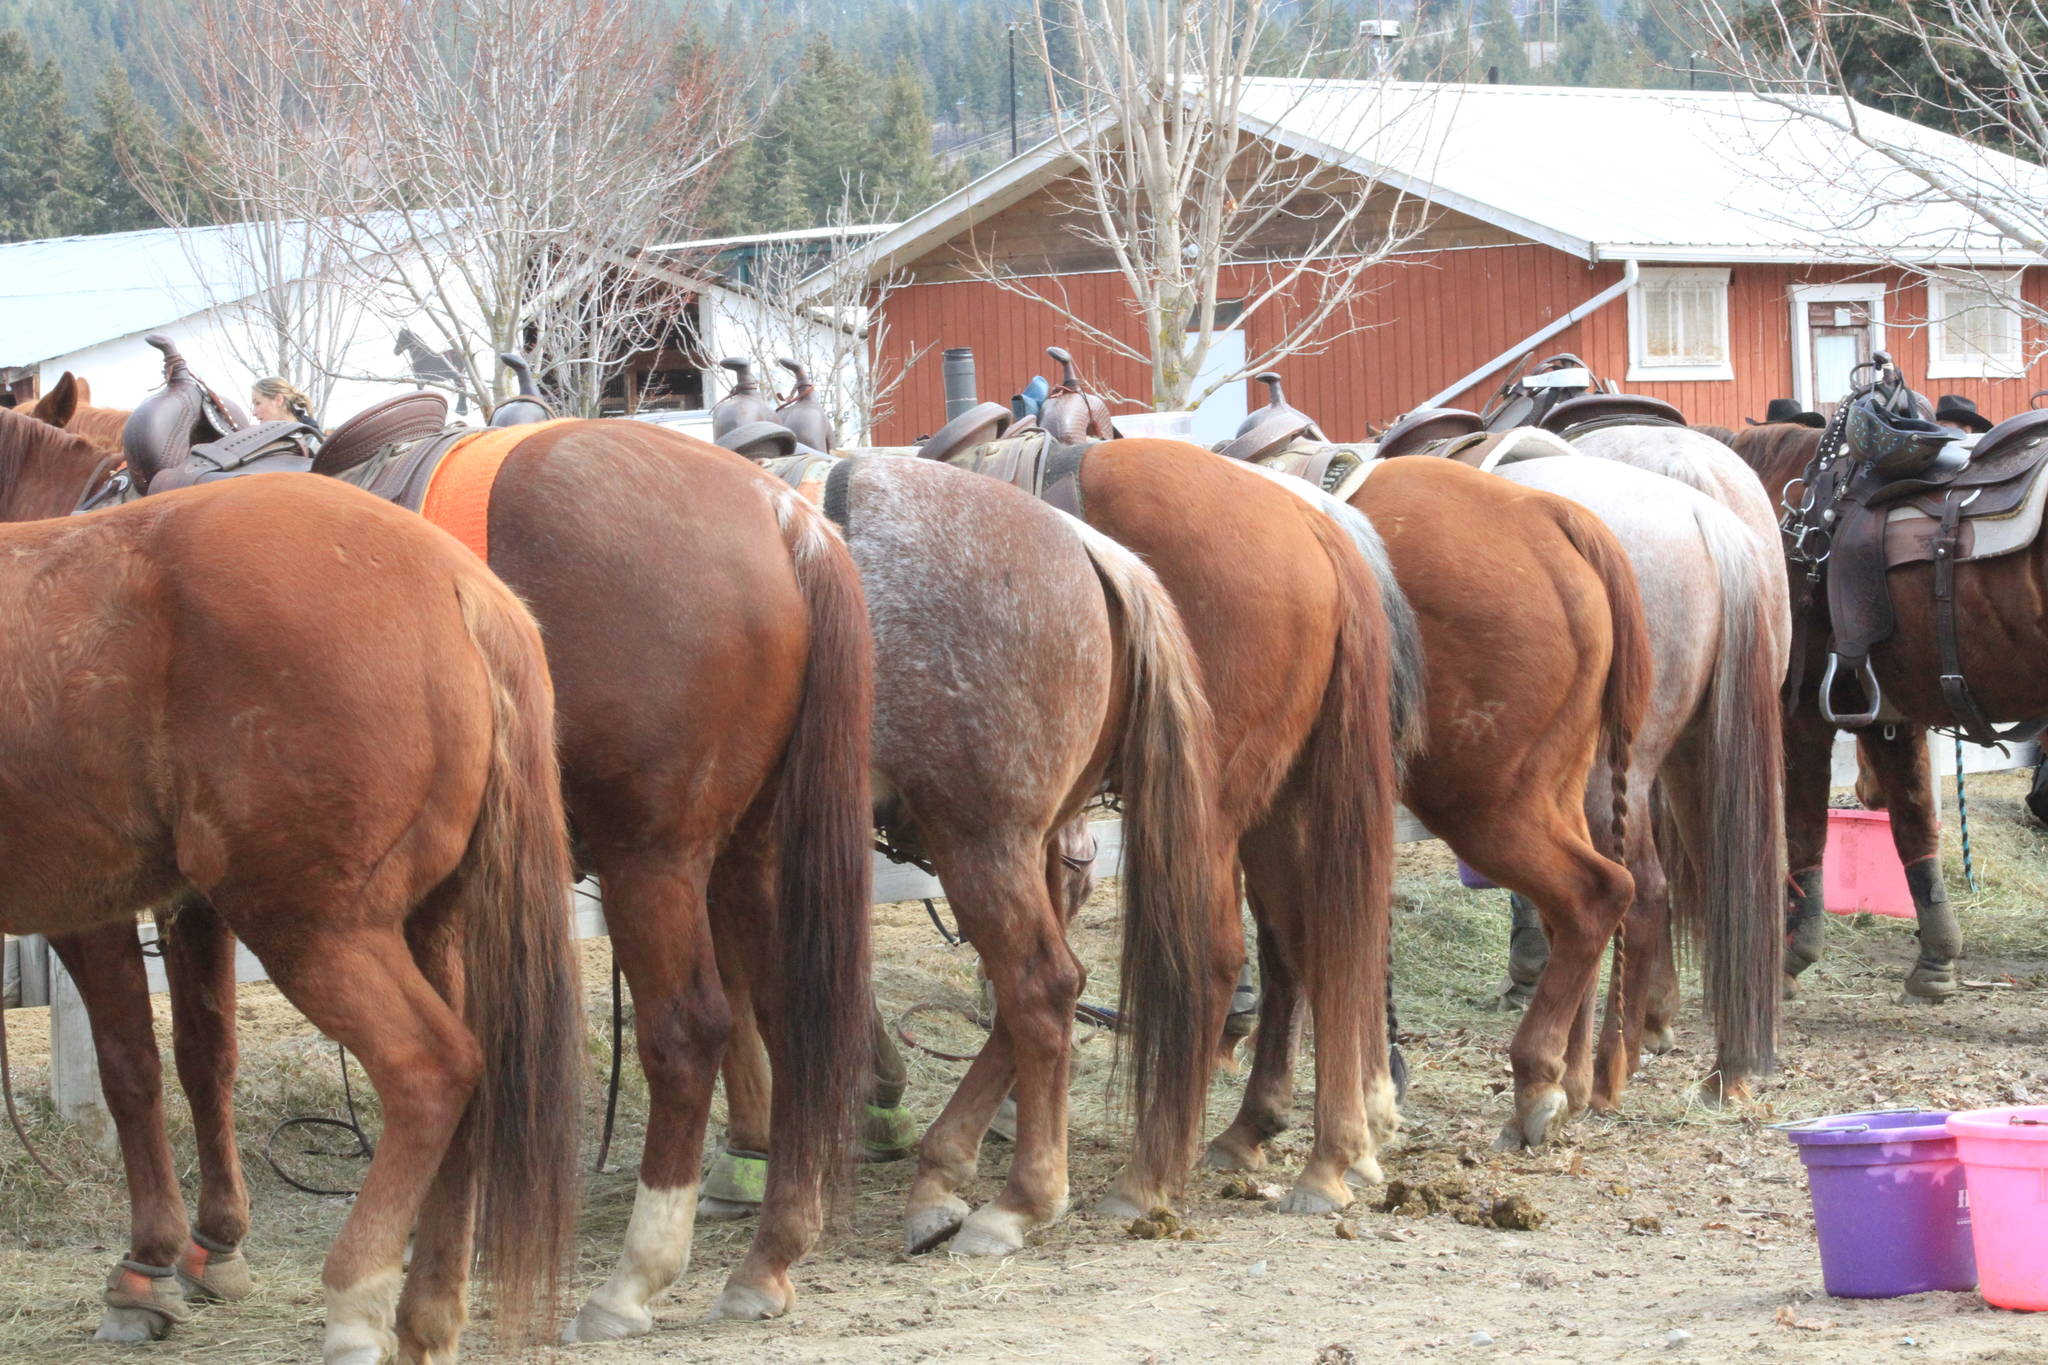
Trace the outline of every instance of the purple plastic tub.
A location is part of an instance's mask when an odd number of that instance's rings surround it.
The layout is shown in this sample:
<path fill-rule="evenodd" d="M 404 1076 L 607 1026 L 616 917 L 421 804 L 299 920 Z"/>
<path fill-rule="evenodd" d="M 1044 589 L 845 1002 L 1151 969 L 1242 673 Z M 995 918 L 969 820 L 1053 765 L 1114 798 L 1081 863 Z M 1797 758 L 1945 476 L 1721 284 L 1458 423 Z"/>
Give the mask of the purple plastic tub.
<path fill-rule="evenodd" d="M 1460 859 L 1457 862 L 1458 877 L 1463 886 L 1470 889 L 1496 889 L 1498 885 Z"/>
<path fill-rule="evenodd" d="M 1942 1111 L 1848 1113 L 1811 1120 L 1786 1128 L 1807 1170 L 1827 1294 L 1838 1297 L 1882 1298 L 1932 1291 L 1967 1291 L 1978 1285 L 1969 1204 L 1962 1169 Z"/>

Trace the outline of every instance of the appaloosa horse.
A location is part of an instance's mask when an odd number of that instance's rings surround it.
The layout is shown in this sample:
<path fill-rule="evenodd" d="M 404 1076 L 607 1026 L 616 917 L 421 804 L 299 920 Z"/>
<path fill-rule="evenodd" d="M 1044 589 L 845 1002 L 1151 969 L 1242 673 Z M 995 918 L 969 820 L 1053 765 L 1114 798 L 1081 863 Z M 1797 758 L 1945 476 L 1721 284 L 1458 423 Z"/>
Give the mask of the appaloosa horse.
<path fill-rule="evenodd" d="M 132 1242 L 108 1283 L 102 1339 L 145 1340 L 186 1315 L 174 1268 L 189 1246 L 185 1211 L 162 1120 L 158 1062 L 134 918 L 149 907 L 203 897 L 212 919 L 243 937 L 287 998 L 361 1060 L 384 1105 L 384 1136 L 325 1265 L 327 1361 L 369 1365 L 396 1349 L 419 1361 L 453 1359 L 475 1243 L 508 1346 L 551 1311 L 575 1217 L 576 1105 L 583 1051 L 577 974 L 566 932 L 568 862 L 545 662 L 532 618 L 476 558 L 416 519 L 342 486 L 274 477 L 75 518 L 51 471 L 99 469 L 105 458 L 80 439 L 20 414 L 0 412 L 0 493 L 15 514 L 59 516 L 0 528 L 0 856 L 17 874 L 0 887 L 0 929 L 48 935 L 82 993 L 121 1142 L 132 1202 Z M 125 954 L 83 949 L 124 940 Z"/>
<path fill-rule="evenodd" d="M 762 1225 L 719 1310 L 752 1316 L 792 1301 L 787 1267 L 813 1243 L 822 1221 L 820 1179 L 841 1160 L 867 1051 L 870 649 L 857 573 L 837 533 L 807 502 L 742 459 L 656 427 L 628 422 L 563 422 L 500 434 L 514 443 L 488 493 L 488 560 L 541 620 L 555 679 L 563 786 L 581 864 L 599 876 L 613 945 L 635 998 L 640 1058 L 650 1081 L 651 1113 L 638 1193 L 618 1270 L 570 1330 L 579 1337 L 650 1329 L 645 1303 L 687 1267 L 711 1089 L 731 1019 L 713 951 L 710 898 L 725 881 L 755 877 L 764 858 L 774 867 L 778 900 L 770 921 L 726 925 L 726 952 L 745 956 L 780 1022 L 770 1036 L 789 1081 L 777 1089 L 778 1155 Z M 249 1221 L 232 1129 L 233 1009 L 232 940 L 202 905 L 181 911 L 166 936 L 181 1076 L 194 1108 L 203 1191 L 184 1278 L 197 1295 L 237 1297 L 249 1286 L 236 1253 Z M 27 476 L 45 499 L 30 512 L 17 497 L 0 496 L 0 518 L 55 514 L 73 507 L 105 475 L 107 461 L 78 442 L 70 453 L 46 454 Z M 132 935 L 100 945 L 114 971 L 136 952 Z"/>
<path fill-rule="evenodd" d="M 1208 821 L 1214 767 L 1198 665 L 1166 590 L 1129 550 L 1011 487 L 933 462 L 871 456 L 840 461 L 800 457 L 789 471 L 839 519 L 863 579 L 877 652 L 874 766 L 878 781 L 877 821 L 894 847 L 928 860 L 941 878 L 963 934 L 979 951 L 996 995 L 993 1037 L 922 1144 L 920 1172 L 909 1193 L 904 1243 L 915 1254 L 948 1239 L 957 1254 L 1008 1254 L 1067 1207 L 1067 1092 L 1071 1022 L 1086 974 L 1064 940 L 1076 872 L 1069 854 L 1083 806 L 1104 787 L 1121 794 L 1126 833 L 1120 887 L 1125 919 L 1120 983 L 1136 1097 L 1133 1181 L 1165 1190 L 1178 1186 L 1205 1112 L 1210 998 L 1229 962 L 1214 955 L 1208 936 L 1233 899 Z M 736 1036 L 725 1070 L 731 1127 L 722 1169 L 768 1149 L 767 1068 L 758 1047 Z M 987 1116 L 1013 1086 L 1018 1119 L 1008 1180 L 994 1201 L 971 1213 L 957 1192 L 973 1179 Z M 727 1217 L 747 1211 L 736 1180 L 708 1204 Z"/>

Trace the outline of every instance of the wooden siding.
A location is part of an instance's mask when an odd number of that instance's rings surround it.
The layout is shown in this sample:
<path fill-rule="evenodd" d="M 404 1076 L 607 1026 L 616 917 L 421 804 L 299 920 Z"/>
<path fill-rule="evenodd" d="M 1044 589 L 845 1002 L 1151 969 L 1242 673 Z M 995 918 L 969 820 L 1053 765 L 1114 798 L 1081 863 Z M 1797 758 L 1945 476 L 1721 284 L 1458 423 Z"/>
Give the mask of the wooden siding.
<path fill-rule="evenodd" d="M 1376 268 L 1349 304 L 1350 317 L 1365 328 L 1275 365 L 1286 377 L 1290 398 L 1340 440 L 1361 437 L 1621 279 L 1620 263 L 1592 265 L 1545 245 L 1526 242 L 1410 255 Z M 1574 351 L 1623 389 L 1672 401 L 1694 422 L 1737 426 L 1792 390 L 1791 285 L 1882 279 L 1886 285 L 1886 342 L 1912 384 L 1930 396 L 1954 392 L 1970 397 L 1994 420 L 2022 410 L 2035 390 L 2048 387 L 2048 359 L 2038 360 L 2023 378 L 1928 380 L 1925 285 L 1871 267 L 1730 265 L 1730 334 L 1735 378 L 1731 381 L 1641 382 L 1628 380 L 1627 303 L 1622 297 L 1537 348 L 1542 355 Z M 944 420 L 939 354 L 944 347 L 973 347 L 981 396 L 1003 402 L 1033 374 L 1052 374 L 1042 348 L 1055 343 L 1073 350 L 1089 383 L 1141 406 L 1149 395 L 1149 374 L 1143 365 L 1110 354 L 1059 318 L 1053 309 L 988 282 L 952 279 L 904 287 L 886 300 L 885 367 L 924 347 L 878 433 L 884 443 L 906 443 Z M 1027 283 L 1134 345 L 1140 333 L 1119 274 L 1097 272 L 1035 278 Z M 1246 323 L 1248 355 L 1257 356 L 1287 329 L 1278 304 Z M 1245 294 L 1265 266 L 1227 270 L 1224 297 Z M 2027 271 L 2024 293 L 2037 307 L 2048 307 L 2048 270 Z M 1501 379 L 1499 375 L 1450 401 L 1457 406 L 1479 407 Z M 2026 328 L 2030 355 L 2043 340 Z"/>

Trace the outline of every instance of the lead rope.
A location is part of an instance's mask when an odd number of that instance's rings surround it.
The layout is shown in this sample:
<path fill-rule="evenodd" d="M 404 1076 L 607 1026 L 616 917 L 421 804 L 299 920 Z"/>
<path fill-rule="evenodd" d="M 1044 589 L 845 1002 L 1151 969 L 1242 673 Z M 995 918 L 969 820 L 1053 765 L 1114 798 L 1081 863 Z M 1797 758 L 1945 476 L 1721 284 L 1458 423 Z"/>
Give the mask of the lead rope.
<path fill-rule="evenodd" d="M 6 1113 L 11 1126 L 21 1145 L 35 1163 L 53 1183 L 62 1183 L 56 1172 L 40 1153 L 29 1137 L 17 1110 L 12 1087 L 6 1037 L 4 1004 L 0 1004 L 0 1096 L 4 1096 Z"/>
<path fill-rule="evenodd" d="M 275 1144 L 286 1131 L 297 1128 L 338 1129 L 354 1138 L 356 1145 L 354 1152 L 320 1150 L 316 1148 L 303 1149 L 299 1155 L 364 1160 L 374 1157 L 374 1148 L 361 1124 L 353 1096 L 346 1049 L 337 1044 L 348 1119 L 344 1120 L 321 1117 L 291 1117 L 277 1124 L 266 1137 L 263 1152 L 264 1159 L 278 1178 L 299 1191 L 321 1197 L 353 1197 L 358 1191 L 320 1188 L 301 1181 L 286 1172 L 275 1153 Z"/>
<path fill-rule="evenodd" d="M 1954 736 L 1955 753 L 1954 760 L 1956 797 L 1963 868 L 1967 887 L 1974 893 L 1980 889 L 1975 873 L 1967 804 L 1964 767 L 1964 745 L 1960 733 Z"/>
<path fill-rule="evenodd" d="M 597 1174 L 606 1173 L 608 1157 L 613 1138 L 622 1074 L 623 1009 L 622 1000 L 622 970 L 615 952 L 611 967 L 611 1053 L 603 1129 L 594 1169 Z"/>

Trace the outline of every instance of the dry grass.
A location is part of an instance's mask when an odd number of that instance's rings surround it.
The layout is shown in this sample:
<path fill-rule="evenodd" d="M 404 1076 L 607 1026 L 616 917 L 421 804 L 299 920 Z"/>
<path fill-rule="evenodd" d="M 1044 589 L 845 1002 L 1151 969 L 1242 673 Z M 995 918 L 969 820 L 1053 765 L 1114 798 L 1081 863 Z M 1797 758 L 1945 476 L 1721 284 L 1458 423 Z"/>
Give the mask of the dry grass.
<path fill-rule="evenodd" d="M 267 987 L 253 987 L 241 1003 L 246 1058 L 238 1097 L 256 1230 L 248 1246 L 260 1288 L 250 1303 L 212 1312 L 143 1357 L 242 1365 L 309 1358 L 319 1337 L 319 1260 L 347 1205 L 290 1191 L 263 1164 L 262 1141 L 276 1121 L 293 1114 L 339 1115 L 342 1101 L 333 1050 Z M 1506 956 L 1505 894 L 1461 889 L 1448 851 L 1431 843 L 1400 851 L 1395 959 L 1413 1080 L 1408 1132 L 1418 1147 L 1470 1141 L 1506 1117 L 1504 1043 L 1514 1021 L 1489 1007 Z M 47 1105 L 47 1032 L 42 1010 L 8 1015 L 17 1084 L 36 1140 L 67 1180 L 55 1187 L 0 1134 L 0 1362 L 76 1362 L 96 1321 L 100 1282 L 120 1251 L 127 1216 L 119 1166 L 55 1120 Z M 1964 893 L 1953 846 L 1946 867 L 1969 943 L 1971 977 L 2041 985 L 2048 952 L 2048 862 L 2040 857 L 2046 833 L 2020 819 L 2023 774 L 1974 778 L 1970 795 L 1980 892 Z M 1795 1006 L 1788 1020 L 1787 1069 L 1746 1121 L 1874 1103 L 1999 1099 L 2000 1075 L 1958 1075 L 1939 1055 L 1909 1056 L 1882 1075 L 1843 1075 L 1840 1050 L 1824 1068 L 1801 1061 L 1808 1048 L 1835 1048 L 1834 1023 L 1804 1023 Z M 1836 919 L 1819 989 L 1853 1000 L 1870 1035 L 1911 1040 L 1943 1022 L 1964 1044 L 1981 1024 L 1962 1011 L 1939 1016 L 1898 1000 L 1897 983 L 1912 955 L 1909 923 Z M 974 1008 L 979 998 L 971 950 L 945 947 L 916 903 L 877 909 L 878 991 L 891 1021 L 918 1004 Z M 584 1291 L 609 1271 L 630 1207 L 647 1101 L 637 1067 L 628 1065 L 612 1172 L 588 1177 L 575 1286 Z M 1107 1037 L 1084 1035 L 1076 1053 L 1072 1135 L 1077 1205 L 1107 1176 L 1123 1143 Z M 894 1259 L 904 1169 L 863 1168 L 854 1201 L 822 1260 L 830 1265 Z M 1652 1063 L 1636 1086 L 1625 1118 L 1585 1120 L 1594 1134 L 1728 1122 L 1698 1109 L 1691 1095 L 1700 1059 L 1684 1052 Z M 608 944 L 584 945 L 592 1094 L 587 1105 L 586 1152 L 593 1155 L 601 1116 L 597 1096 L 609 1057 Z M 1087 998 L 1112 1003 L 1117 930 L 1111 896 L 1100 891 L 1077 919 L 1074 940 L 1092 975 Z M 965 1066 L 911 1050 L 909 1103 L 923 1121 L 934 1117 Z M 693 1278 L 716 1280 L 740 1255 L 751 1225 L 701 1226 Z M 969 1019 L 941 1008 L 915 1014 L 908 1027 L 942 1051 L 972 1052 L 981 1034 Z M 188 1194 L 196 1184 L 188 1117 L 172 1102 L 172 1139 Z M 1243 1080 L 1220 1075 L 1211 1095 L 1211 1130 L 1233 1113 Z M 357 1097 L 374 1132 L 376 1108 L 357 1072 Z M 966 1195 L 975 1203 L 996 1189 L 987 1173 Z M 1681 1028 L 1697 1044 L 1704 1028 L 1690 1013 Z M 996 1148 L 983 1170 L 999 1174 L 1004 1153 Z M 1314 1079 L 1304 1058 L 1302 1094 Z M 1280 1223 L 1276 1235 L 1305 1236 Z"/>

